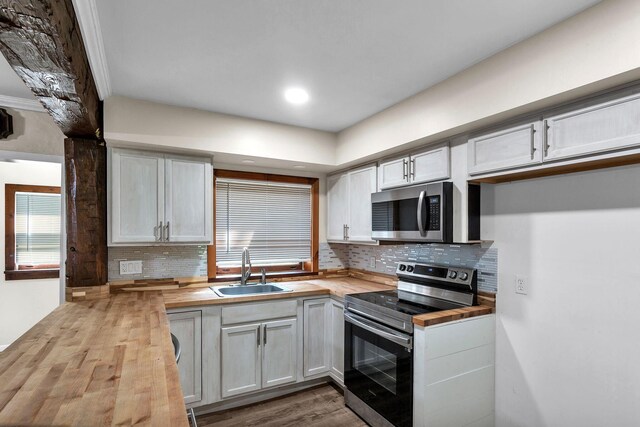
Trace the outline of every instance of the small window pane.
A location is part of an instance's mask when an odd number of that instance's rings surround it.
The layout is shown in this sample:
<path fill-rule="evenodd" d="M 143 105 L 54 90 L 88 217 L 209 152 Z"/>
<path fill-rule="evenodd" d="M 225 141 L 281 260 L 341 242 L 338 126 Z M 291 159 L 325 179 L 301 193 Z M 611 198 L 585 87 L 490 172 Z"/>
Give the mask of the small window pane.
<path fill-rule="evenodd" d="M 15 197 L 16 206 L 15 215 L 16 269 L 48 265 L 59 265 L 60 259 L 60 248 L 61 196 L 57 194 L 32 193 L 16 192 Z"/>

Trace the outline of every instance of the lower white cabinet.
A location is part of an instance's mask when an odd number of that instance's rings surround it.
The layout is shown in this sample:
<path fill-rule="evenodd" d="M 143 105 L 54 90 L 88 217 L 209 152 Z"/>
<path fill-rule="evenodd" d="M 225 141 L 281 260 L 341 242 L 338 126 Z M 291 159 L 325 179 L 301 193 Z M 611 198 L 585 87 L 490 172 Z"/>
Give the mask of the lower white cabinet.
<path fill-rule="evenodd" d="M 331 357 L 331 346 L 326 344 L 330 342 L 331 320 L 330 316 L 331 298 L 319 298 L 321 299 L 304 300 L 303 321 L 304 325 L 303 330 L 303 365 L 305 377 L 328 373 L 330 369 Z"/>
<path fill-rule="evenodd" d="M 181 349 L 181 355 L 178 364 L 181 386 L 183 391 L 186 404 L 193 404 L 202 401 L 202 311 L 190 311 L 168 314 L 171 332 L 176 336 L 180 343 Z"/>
<path fill-rule="evenodd" d="M 342 303 L 332 299 L 330 302 L 330 309 L 331 329 L 330 340 L 331 356 L 330 373 L 333 379 L 337 381 L 340 385 L 344 385 L 344 306 Z"/>
<path fill-rule="evenodd" d="M 328 374 L 342 386 L 344 379 L 344 307 L 342 302 L 329 298 L 318 298 L 304 301 L 303 318 L 304 323 L 303 346 L 304 376 L 309 377 Z"/>
<path fill-rule="evenodd" d="M 297 354 L 297 319 L 293 318 L 259 323 L 254 323 L 236 326 L 222 327 L 221 332 L 221 393 L 224 398 L 259 390 L 264 388 L 296 382 Z"/>

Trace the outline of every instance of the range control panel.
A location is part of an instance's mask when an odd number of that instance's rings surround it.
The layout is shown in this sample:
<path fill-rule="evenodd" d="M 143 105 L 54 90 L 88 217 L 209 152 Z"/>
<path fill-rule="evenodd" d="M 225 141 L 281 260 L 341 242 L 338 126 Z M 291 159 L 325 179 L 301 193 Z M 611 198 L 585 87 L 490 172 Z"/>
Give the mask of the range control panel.
<path fill-rule="evenodd" d="M 476 270 L 462 267 L 451 267 L 435 265 L 407 262 L 399 262 L 397 267 L 396 274 L 400 276 L 435 280 L 452 283 L 452 284 L 467 285 L 471 286 L 472 281 L 475 278 Z"/>

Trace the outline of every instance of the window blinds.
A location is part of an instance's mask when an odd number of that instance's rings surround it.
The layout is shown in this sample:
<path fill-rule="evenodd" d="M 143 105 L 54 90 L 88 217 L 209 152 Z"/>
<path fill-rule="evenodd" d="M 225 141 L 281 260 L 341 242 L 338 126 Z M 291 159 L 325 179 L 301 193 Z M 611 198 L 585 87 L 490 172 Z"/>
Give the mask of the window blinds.
<path fill-rule="evenodd" d="M 248 247 L 251 253 L 252 264 L 273 265 L 295 263 L 311 260 L 311 185 L 305 185 L 243 180 L 217 179 L 216 184 L 216 261 L 218 266 L 225 267 L 240 266 L 242 249 Z"/>
<path fill-rule="evenodd" d="M 23 193 L 17 192 L 15 196 L 15 224 L 16 266 L 34 266 L 46 264 L 59 265 L 60 253 L 61 198 L 60 194 Z"/>

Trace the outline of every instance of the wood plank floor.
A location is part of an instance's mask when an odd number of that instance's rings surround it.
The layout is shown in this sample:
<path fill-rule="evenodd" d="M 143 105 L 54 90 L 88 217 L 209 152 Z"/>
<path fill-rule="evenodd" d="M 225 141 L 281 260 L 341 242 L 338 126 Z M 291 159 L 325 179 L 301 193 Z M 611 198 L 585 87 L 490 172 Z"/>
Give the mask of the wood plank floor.
<path fill-rule="evenodd" d="M 326 384 L 290 395 L 251 405 L 212 414 L 207 414 L 197 417 L 198 427 L 255 426 L 267 427 L 284 426 L 325 427 L 346 426 L 362 427 L 367 425 L 344 404 L 343 396 L 336 386 L 332 384 Z"/>

